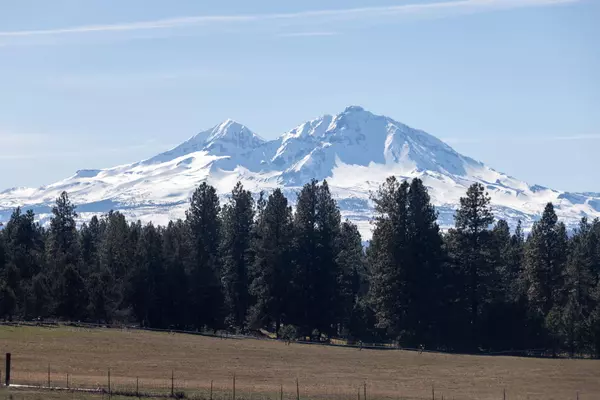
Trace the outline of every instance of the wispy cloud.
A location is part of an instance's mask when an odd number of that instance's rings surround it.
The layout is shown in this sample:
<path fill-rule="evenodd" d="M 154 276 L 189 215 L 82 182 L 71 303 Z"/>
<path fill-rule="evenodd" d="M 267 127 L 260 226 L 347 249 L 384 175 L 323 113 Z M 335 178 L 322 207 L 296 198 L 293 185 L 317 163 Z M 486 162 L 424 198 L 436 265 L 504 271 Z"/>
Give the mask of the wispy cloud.
<path fill-rule="evenodd" d="M 97 25 L 88 25 L 60 28 L 30 30 L 0 31 L 0 38 L 17 38 L 22 37 L 74 35 L 94 33 L 125 32 L 164 29 L 238 24 L 280 22 L 288 24 L 299 24 L 308 23 L 312 26 L 330 24 L 337 21 L 375 20 L 411 16 L 428 15 L 440 17 L 463 14 L 494 11 L 527 7 L 537 7 L 576 3 L 584 0 L 451 0 L 425 3 L 415 3 L 398 5 L 324 10 L 315 10 L 287 13 L 277 13 L 238 15 L 211 15 L 191 16 L 143 21 Z M 287 36 L 311 36 L 307 33 L 287 34 Z"/>
<path fill-rule="evenodd" d="M 115 32 L 160 29 L 181 27 L 214 23 L 244 22 L 254 20 L 254 16 L 198 16 L 194 17 L 188 17 L 139 22 L 135 22 L 118 24 L 92 25 L 64 28 L 36 30 L 10 31 L 0 31 L 0 37 L 17 37 L 47 35 L 58 35 L 99 32 Z"/>

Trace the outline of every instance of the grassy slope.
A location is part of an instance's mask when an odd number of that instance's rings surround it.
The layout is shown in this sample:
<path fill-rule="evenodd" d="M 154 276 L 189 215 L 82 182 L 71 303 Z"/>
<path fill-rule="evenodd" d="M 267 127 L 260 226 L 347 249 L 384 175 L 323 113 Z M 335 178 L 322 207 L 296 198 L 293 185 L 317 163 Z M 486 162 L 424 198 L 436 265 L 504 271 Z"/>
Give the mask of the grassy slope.
<path fill-rule="evenodd" d="M 295 398 L 295 379 L 299 378 L 302 394 L 308 397 L 324 397 L 338 399 L 356 399 L 358 388 L 364 381 L 368 382 L 369 398 L 431 398 L 431 388 L 433 383 L 440 398 L 442 393 L 448 398 L 482 400 L 502 398 L 502 391 L 506 388 L 509 399 L 574 399 L 578 390 L 581 400 L 600 398 L 600 360 L 560 360 L 430 354 L 396 351 L 374 351 L 303 345 L 286 346 L 279 342 L 207 338 L 198 336 L 132 331 L 69 328 L 0 327 L 0 353 L 13 353 L 13 383 L 46 383 L 48 363 L 52 370 L 52 385 L 65 386 L 67 372 L 72 386 L 105 387 L 110 366 L 113 389 L 135 389 L 136 377 L 140 377 L 140 386 L 146 390 L 169 390 L 172 369 L 175 374 L 177 388 L 208 393 L 210 382 L 214 380 L 215 392 L 228 393 L 234 372 L 237 377 L 237 394 L 254 393 L 256 399 L 267 396 L 275 398 L 282 384 L 287 398 Z"/>

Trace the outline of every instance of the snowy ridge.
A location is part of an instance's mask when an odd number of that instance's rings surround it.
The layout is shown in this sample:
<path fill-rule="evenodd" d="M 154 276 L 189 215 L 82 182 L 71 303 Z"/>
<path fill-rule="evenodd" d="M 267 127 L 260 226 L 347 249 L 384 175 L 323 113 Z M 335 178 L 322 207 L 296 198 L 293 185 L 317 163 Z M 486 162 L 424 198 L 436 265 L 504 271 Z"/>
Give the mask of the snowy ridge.
<path fill-rule="evenodd" d="M 73 176 L 41 188 L 15 188 L 0 192 L 0 222 L 5 221 L 15 207 L 32 208 L 42 221 L 47 219 L 52 204 L 62 191 L 67 191 L 78 208 L 82 220 L 113 209 L 121 211 L 130 218 L 165 225 L 169 220 L 183 217 L 193 190 L 204 181 L 216 187 L 221 196 L 226 196 L 238 180 L 254 193 L 281 187 L 293 204 L 299 188 L 311 179 L 327 179 L 338 202 L 343 215 L 358 224 L 364 237 L 369 238 L 372 207 L 369 197 L 388 176 L 395 175 L 403 179 L 422 178 L 439 213 L 440 224 L 444 227 L 450 226 L 459 199 L 473 182 L 481 182 L 491 195 L 495 214 L 515 225 L 520 218 L 527 228 L 538 218 L 547 202 L 553 202 L 561 219 L 570 226 L 575 226 L 584 215 L 590 218 L 600 217 L 600 194 L 563 192 L 524 182 L 497 171 L 457 152 L 445 143 L 428 133 L 411 128 L 388 117 L 375 115 L 358 106 L 351 106 L 335 116 L 325 115 L 304 123 L 273 140 L 266 141 L 242 124 L 229 120 L 197 134 L 177 147 L 143 161 L 101 170 L 80 169 Z"/>

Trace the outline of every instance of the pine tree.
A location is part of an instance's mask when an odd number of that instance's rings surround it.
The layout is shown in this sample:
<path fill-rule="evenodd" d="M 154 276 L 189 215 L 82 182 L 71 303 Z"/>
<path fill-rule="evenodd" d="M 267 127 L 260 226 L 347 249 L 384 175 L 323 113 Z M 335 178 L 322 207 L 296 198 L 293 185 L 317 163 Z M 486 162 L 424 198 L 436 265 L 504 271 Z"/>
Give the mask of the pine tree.
<path fill-rule="evenodd" d="M 495 270 L 494 279 L 489 291 L 489 303 L 483 310 L 482 321 L 482 345 L 487 349 L 499 351 L 515 348 L 526 348 L 528 332 L 527 309 L 526 297 L 522 278 L 523 260 L 523 250 L 524 240 L 520 221 L 515 230 L 515 234 L 511 234 L 508 222 L 499 219 L 492 230 L 492 236 L 489 245 L 489 260 Z"/>
<path fill-rule="evenodd" d="M 57 311 L 60 316 L 67 318 L 80 318 L 84 313 L 79 309 L 79 302 L 84 301 L 83 296 L 86 292 L 79 287 L 83 282 L 80 273 L 80 259 L 78 235 L 75 220 L 77 213 L 66 192 L 62 192 L 56 201 L 56 205 L 52 208 L 52 214 L 46 250 L 50 276 L 50 282 L 54 283 L 51 289 L 57 302 Z M 67 304 L 68 301 L 77 301 L 78 304 Z"/>
<path fill-rule="evenodd" d="M 559 223 L 552 203 L 548 203 L 540 220 L 534 224 L 526 245 L 525 259 L 529 301 L 534 310 L 542 315 L 548 314 L 558 299 L 562 285 L 562 278 L 567 258 L 567 239 L 563 227 Z"/>
<path fill-rule="evenodd" d="M 337 290 L 338 265 L 336 261 L 339 252 L 338 243 L 341 220 L 340 213 L 336 203 L 332 197 L 327 182 L 319 186 L 317 181 L 313 180 L 302 188 L 298 196 L 296 211 L 294 217 L 294 271 L 293 275 L 294 305 L 292 312 L 294 323 L 299 327 L 301 335 L 314 337 L 319 339 L 322 334 L 330 336 L 335 333 Z"/>
<path fill-rule="evenodd" d="M 255 301 L 248 315 L 249 326 L 254 329 L 275 325 L 275 331 L 278 336 L 288 308 L 289 283 L 291 279 L 291 273 L 290 264 L 291 260 L 292 224 L 292 210 L 282 192 L 278 187 L 269 197 L 263 208 L 261 200 L 257 202 L 259 215 L 257 220 L 256 235 L 252 245 L 255 257 L 252 269 L 253 279 L 249 290 Z"/>
<path fill-rule="evenodd" d="M 53 216 L 50 221 L 48 256 L 50 260 L 50 264 L 54 265 L 57 270 L 54 272 L 60 272 L 68 265 L 77 266 L 79 263 L 79 245 L 75 219 L 78 215 L 75 211 L 75 207 L 71 202 L 66 192 L 62 192 L 56 201 L 56 205 L 52 209 Z"/>
<path fill-rule="evenodd" d="M 504 275 L 505 277 L 503 286 L 508 290 L 507 301 L 524 303 L 526 300 L 526 292 L 524 276 L 524 260 L 525 240 L 520 219 L 518 224 L 511 238 L 509 247 L 503 254 L 505 269 Z"/>
<path fill-rule="evenodd" d="M 92 275 L 88 283 L 90 294 L 90 310 L 94 310 L 90 316 L 96 320 L 106 320 L 110 321 L 114 318 L 127 318 L 130 307 L 126 294 L 135 261 L 134 255 L 137 247 L 137 237 L 133 237 L 133 229 L 128 224 L 123 214 L 111 211 L 99 220 L 97 228 L 93 217 L 88 226 L 90 244 L 82 240 L 82 259 L 89 257 L 89 270 Z M 92 243 L 98 242 L 96 246 Z"/>
<path fill-rule="evenodd" d="M 27 299 L 29 311 L 28 314 L 38 318 L 46 317 L 51 313 L 53 308 L 52 305 L 54 301 L 51 296 L 50 287 L 49 283 L 47 281 L 47 275 L 40 273 L 33 277 Z"/>
<path fill-rule="evenodd" d="M 72 321 L 79 320 L 85 317 L 86 313 L 87 293 L 84 281 L 79 272 L 78 268 L 70 264 L 66 264 L 61 271 L 57 291 L 57 314 L 60 316 Z"/>
<path fill-rule="evenodd" d="M 221 249 L 223 269 L 222 276 L 227 312 L 227 323 L 231 328 L 244 329 L 249 306 L 248 279 L 248 272 L 253 260 L 253 256 L 251 252 L 251 245 L 253 229 L 254 209 L 254 201 L 250 192 L 243 189 L 242 183 L 238 182 L 232 192 L 230 200 L 223 210 L 223 232 Z"/>
<path fill-rule="evenodd" d="M 0 231 L 0 275 L 1 277 L 4 272 L 4 270 L 6 266 L 6 248 L 5 243 L 4 236 L 2 231 Z"/>
<path fill-rule="evenodd" d="M 584 350 L 588 339 L 589 331 L 588 322 L 593 311 L 593 298 L 597 279 L 593 274 L 598 261 L 597 256 L 600 245 L 600 239 L 587 219 L 583 218 L 578 228 L 570 241 L 570 248 L 565 273 L 564 292 L 561 298 L 565 303 L 562 309 L 560 328 L 562 338 L 566 347 L 572 356 L 577 351 Z"/>
<path fill-rule="evenodd" d="M 469 336 L 469 346 L 474 347 L 480 345 L 480 317 L 485 312 L 484 307 L 491 301 L 493 294 L 491 293 L 496 283 L 494 264 L 489 253 L 492 235 L 489 229 L 494 220 L 490 205 L 490 198 L 481 184 L 475 183 L 468 188 L 466 196 L 460 199 L 460 206 L 455 215 L 455 229 L 450 231 L 449 235 L 454 236 L 453 262 L 458 271 L 458 275 L 463 283 L 462 289 L 463 293 L 459 296 L 463 301 L 469 316 L 468 326 Z"/>
<path fill-rule="evenodd" d="M 327 181 L 323 181 L 317 192 L 316 223 L 318 239 L 316 256 L 317 274 L 314 286 L 316 290 L 317 302 L 320 306 L 315 314 L 314 327 L 319 333 L 323 333 L 331 337 L 335 332 L 336 313 L 338 298 L 337 280 L 339 273 L 339 267 L 336 261 L 339 251 L 339 239 L 341 223 L 341 215 L 336 202 L 331 195 Z"/>
<path fill-rule="evenodd" d="M 387 180 L 374 199 L 378 214 L 372 243 L 368 253 L 371 261 L 371 298 L 381 328 L 385 328 L 391 336 L 398 339 L 404 344 L 415 347 L 419 345 L 431 346 L 438 341 L 436 319 L 440 316 L 442 300 L 440 295 L 442 266 L 443 260 L 442 241 L 437 223 L 437 216 L 426 189 L 420 179 L 414 179 L 410 185 L 406 182 L 399 184 L 393 176 Z"/>
<path fill-rule="evenodd" d="M 4 245 L 4 239 L 2 235 L 0 235 L 0 317 L 7 317 L 11 318 L 14 313 L 16 309 L 16 297 L 12 288 L 8 287 L 6 280 L 5 252 Z"/>
<path fill-rule="evenodd" d="M 15 296 L 16 300 L 15 312 L 19 312 L 28 317 L 32 316 L 28 301 L 28 295 L 31 289 L 31 281 L 34 276 L 41 272 L 44 264 L 43 259 L 44 245 L 42 231 L 35 221 L 35 214 L 30 210 L 23 214 L 20 208 L 16 208 L 12 214 L 10 219 L 2 231 L 4 239 L 4 253 L 5 265 L 3 274 L 6 284 Z"/>
<path fill-rule="evenodd" d="M 188 321 L 187 309 L 189 294 L 189 272 L 192 268 L 193 258 L 191 238 L 187 225 L 180 220 L 176 222 L 170 222 L 163 235 L 163 252 L 166 274 L 166 287 L 165 312 L 169 324 L 180 329 L 184 328 Z"/>
<path fill-rule="evenodd" d="M 339 251 L 336 260 L 338 267 L 336 321 L 338 324 L 338 334 L 344 337 L 357 338 L 365 334 L 362 305 L 360 303 L 365 296 L 368 289 L 366 282 L 366 261 L 362 243 L 361 236 L 356 225 L 346 220 L 341 226 L 338 245 Z"/>
<path fill-rule="evenodd" d="M 102 232 L 100 247 L 97 251 L 101 266 L 101 269 L 108 271 L 114 279 L 116 283 L 119 287 L 127 274 L 130 266 L 133 262 L 133 254 L 137 245 L 137 234 L 134 234 L 134 229 L 128 225 L 124 215 L 119 212 L 110 211 L 100 222 L 99 232 Z"/>
<path fill-rule="evenodd" d="M 443 259 L 442 240 L 437 222 L 437 214 L 431 202 L 427 190 L 420 179 L 416 178 L 411 182 L 407 199 L 407 230 L 406 235 L 408 246 L 408 258 L 403 266 L 404 272 L 404 286 L 409 302 L 406 307 L 406 317 L 407 327 L 413 337 L 411 345 L 416 345 L 434 346 L 441 339 L 436 336 L 440 333 L 436 321 L 440 314 L 441 306 L 446 300 L 440 297 L 442 266 Z"/>
<path fill-rule="evenodd" d="M 190 277 L 189 285 L 191 309 L 190 315 L 191 321 L 197 328 L 207 327 L 216 329 L 222 326 L 223 304 L 223 295 L 220 280 L 221 269 L 219 262 L 219 248 L 221 240 L 221 229 L 219 215 L 220 209 L 219 200 L 214 187 L 202 183 L 194 192 L 191 199 L 190 209 L 186 213 L 186 220 L 192 248 L 192 259 L 189 273 Z"/>
<path fill-rule="evenodd" d="M 100 253 L 106 227 L 106 223 L 101 223 L 97 216 L 93 216 L 89 222 L 82 225 L 79 231 L 79 236 L 81 255 L 81 272 L 86 284 L 86 288 L 88 295 L 89 304 L 87 306 L 87 310 L 89 318 L 97 322 L 111 322 L 116 310 L 116 305 L 114 302 L 115 295 L 114 280 L 109 270 L 102 265 Z"/>
<path fill-rule="evenodd" d="M 300 336 L 308 336 L 312 334 L 314 317 L 318 306 L 315 286 L 316 276 L 316 257 L 318 238 L 316 223 L 316 213 L 318 197 L 318 184 L 315 179 L 309 183 L 305 184 L 298 195 L 294 219 L 294 238 L 293 242 L 294 262 L 294 268 L 292 280 L 293 286 L 293 295 L 291 313 L 293 324 L 298 326 Z"/>
<path fill-rule="evenodd" d="M 374 312 L 377 323 L 377 328 L 385 330 L 387 335 L 395 339 L 401 338 L 406 315 L 405 307 L 408 302 L 408 295 L 404 286 L 405 276 L 402 267 L 407 261 L 408 249 L 407 226 L 408 183 L 404 181 L 401 185 L 395 177 L 389 177 L 373 198 L 375 205 L 376 216 L 374 220 L 375 225 L 371 242 L 367 252 L 370 282 L 369 301 Z"/>
<path fill-rule="evenodd" d="M 248 328 L 253 330 L 260 329 L 261 325 L 261 313 L 254 307 L 259 303 L 253 286 L 258 276 L 259 269 L 255 269 L 258 247 L 257 249 L 257 244 L 260 238 L 264 223 L 264 213 L 267 203 L 266 192 L 261 190 L 255 203 L 254 218 L 250 241 L 250 252 L 252 255 L 252 262 L 247 271 L 248 293 L 248 310 L 247 310 L 245 326 Z"/>
<path fill-rule="evenodd" d="M 599 280 L 592 294 L 592 300 L 591 313 L 588 321 L 589 331 L 589 343 L 590 349 L 596 358 L 600 358 L 600 280 Z"/>
<path fill-rule="evenodd" d="M 17 300 L 15 294 L 13 290 L 7 283 L 0 279 L 0 318 L 4 318 L 12 321 L 12 318 L 15 314 L 17 307 Z"/>
<path fill-rule="evenodd" d="M 89 318 L 98 323 L 111 323 L 116 313 L 116 306 L 113 301 L 111 286 L 114 282 L 108 270 L 101 270 L 90 274 L 87 283 L 87 289 L 89 301 L 88 308 L 88 314 Z"/>
<path fill-rule="evenodd" d="M 162 233 L 160 229 L 155 228 L 151 223 L 143 227 L 137 246 L 135 261 L 135 266 L 130 283 L 130 294 L 134 312 L 139 322 L 144 326 L 165 328 L 166 316 L 164 310 L 164 300 L 166 296 L 166 277 L 164 266 L 162 248 Z"/>
<path fill-rule="evenodd" d="M 492 230 L 492 235 L 490 245 L 490 257 L 495 264 L 494 266 L 498 279 L 497 283 L 491 293 L 493 301 L 499 303 L 507 301 L 506 297 L 510 292 L 510 285 L 514 278 L 511 263 L 512 237 L 508 223 L 501 219 L 496 222 Z"/>
<path fill-rule="evenodd" d="M 591 352 L 598 358 L 600 358 L 600 243 L 597 243 L 595 252 L 594 253 L 594 260 L 592 268 L 592 276 L 596 284 L 591 296 L 590 313 L 587 323 L 588 329 L 588 345 Z M 600 242 L 600 219 L 595 219 L 592 223 L 592 233 L 598 242 Z"/>
<path fill-rule="evenodd" d="M 525 276 L 528 299 L 532 316 L 542 324 L 550 335 L 550 344 L 555 351 L 559 344 L 558 332 L 560 323 L 561 308 L 563 299 L 563 280 L 568 251 L 568 245 L 565 227 L 562 223 L 559 223 L 552 203 L 548 203 L 540 220 L 534 223 L 531 233 L 526 242 L 525 257 Z"/>
<path fill-rule="evenodd" d="M 81 255 L 82 269 L 88 275 L 93 272 L 98 272 L 100 269 L 100 263 L 99 250 L 102 234 L 100 221 L 97 216 L 93 216 L 88 224 L 84 223 L 79 231 Z"/>

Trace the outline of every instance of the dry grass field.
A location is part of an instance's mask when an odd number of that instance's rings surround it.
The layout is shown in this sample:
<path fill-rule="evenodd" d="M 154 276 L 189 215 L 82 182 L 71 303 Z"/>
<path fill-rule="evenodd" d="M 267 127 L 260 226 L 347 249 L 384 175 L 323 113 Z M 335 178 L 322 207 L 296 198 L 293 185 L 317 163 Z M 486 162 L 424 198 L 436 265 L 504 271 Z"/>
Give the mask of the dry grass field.
<path fill-rule="evenodd" d="M 137 376 L 141 390 L 170 390 L 172 370 L 174 373 L 176 391 L 207 395 L 213 380 L 215 398 L 231 398 L 232 378 L 236 375 L 237 398 L 278 399 L 281 384 L 287 399 L 295 399 L 298 378 L 302 398 L 357 399 L 359 387 L 367 383 L 368 399 L 431 399 L 434 385 L 437 398 L 473 400 L 502 399 L 505 388 L 508 399 L 575 400 L 578 392 L 581 400 L 600 399 L 600 360 L 544 359 L 433 354 L 398 351 L 364 350 L 293 344 L 289 346 L 279 342 L 211 338 L 189 335 L 134 331 L 72 328 L 4 327 L 0 328 L 0 353 L 12 352 L 13 361 L 13 383 L 46 384 L 50 364 L 52 386 L 65 386 L 68 373 L 71 387 L 106 387 L 109 367 L 113 389 L 135 389 Z M 15 395 L 14 399 L 55 398 L 90 398 L 90 395 L 74 394 L 37 397 L 23 393 Z"/>
<path fill-rule="evenodd" d="M 107 395 L 104 396 L 95 394 L 89 394 L 87 395 L 79 393 L 67 392 L 32 390 L 18 390 L 0 389 L 0 399 L 3 400 L 75 400 L 102 400 L 103 397 L 108 399 Z M 131 397 L 113 396 L 109 400 L 131 400 Z M 151 400 L 155 399 L 147 399 Z"/>

